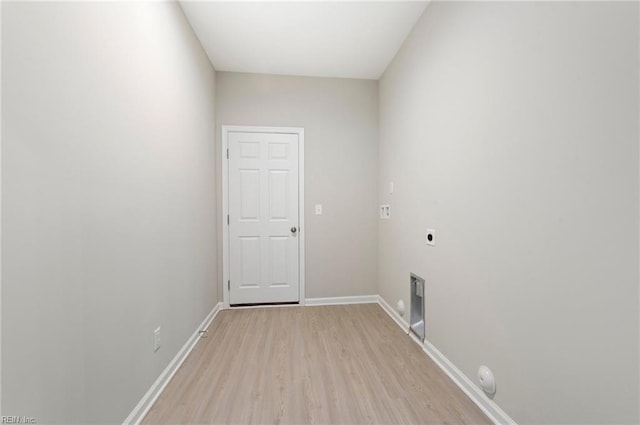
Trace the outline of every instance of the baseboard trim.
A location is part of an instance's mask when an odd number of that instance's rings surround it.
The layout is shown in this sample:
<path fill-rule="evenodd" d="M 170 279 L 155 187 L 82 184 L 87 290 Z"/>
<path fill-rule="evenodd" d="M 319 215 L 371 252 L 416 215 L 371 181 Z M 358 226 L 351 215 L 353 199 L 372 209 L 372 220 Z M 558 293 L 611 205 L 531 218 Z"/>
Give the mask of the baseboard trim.
<path fill-rule="evenodd" d="M 409 324 L 405 321 L 403 317 L 398 314 L 396 310 L 395 310 L 380 296 L 378 296 L 378 303 L 385 311 L 398 325 L 405 333 L 409 333 Z"/>
<path fill-rule="evenodd" d="M 434 362 L 438 367 L 444 371 L 447 375 L 491 421 L 495 424 L 517 425 L 515 421 L 492 400 L 487 397 L 481 389 L 477 386 L 459 369 L 431 343 L 425 339 L 424 343 L 422 342 L 410 332 L 408 323 L 381 297 L 379 297 L 378 303 L 385 311 L 415 343 L 419 345 L 422 349 Z"/>
<path fill-rule="evenodd" d="M 309 298 L 305 299 L 305 306 L 312 306 L 335 305 L 358 304 L 373 303 L 378 303 L 378 295 L 366 295 L 364 296 L 354 296 L 338 297 L 316 298 Z"/>
<path fill-rule="evenodd" d="M 221 310 L 224 304 L 218 302 L 204 320 L 152 385 L 123 423 L 123 425 L 139 425 L 142 421 L 165 388 L 171 380 L 179 368 L 191 352 L 200 339 L 199 331 L 206 329 Z"/>
<path fill-rule="evenodd" d="M 449 377 L 485 414 L 495 424 L 501 424 L 516 425 L 516 422 L 492 400 L 488 398 L 480 388 L 476 385 L 429 341 L 425 340 L 422 349 Z"/>

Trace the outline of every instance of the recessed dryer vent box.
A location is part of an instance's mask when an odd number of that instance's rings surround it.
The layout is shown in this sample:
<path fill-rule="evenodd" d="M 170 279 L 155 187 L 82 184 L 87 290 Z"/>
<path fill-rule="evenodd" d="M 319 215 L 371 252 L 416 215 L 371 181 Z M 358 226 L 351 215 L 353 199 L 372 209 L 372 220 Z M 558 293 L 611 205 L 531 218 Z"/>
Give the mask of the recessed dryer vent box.
<path fill-rule="evenodd" d="M 420 341 L 424 341 L 425 337 L 424 305 L 424 300 L 425 280 L 411 272 L 410 276 L 411 296 L 410 330 L 418 337 Z"/>

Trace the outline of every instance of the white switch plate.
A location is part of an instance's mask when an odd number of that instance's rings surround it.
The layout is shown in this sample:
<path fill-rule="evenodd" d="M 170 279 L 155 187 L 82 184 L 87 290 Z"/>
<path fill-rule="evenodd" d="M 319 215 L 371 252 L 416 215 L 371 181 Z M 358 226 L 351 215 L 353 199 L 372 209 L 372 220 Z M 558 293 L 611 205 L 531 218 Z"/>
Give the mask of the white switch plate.
<path fill-rule="evenodd" d="M 161 328 L 159 327 L 154 331 L 153 338 L 153 351 L 156 352 L 160 347 L 160 332 Z"/>
<path fill-rule="evenodd" d="M 425 240 L 427 245 L 434 246 L 435 246 L 435 230 L 433 229 L 426 229 Z"/>
<path fill-rule="evenodd" d="M 394 192 L 394 184 L 395 183 L 391 182 L 389 184 L 389 194 L 393 194 Z"/>
<path fill-rule="evenodd" d="M 316 204 L 315 207 L 315 214 L 318 215 L 322 215 L 322 205 L 320 204 Z"/>

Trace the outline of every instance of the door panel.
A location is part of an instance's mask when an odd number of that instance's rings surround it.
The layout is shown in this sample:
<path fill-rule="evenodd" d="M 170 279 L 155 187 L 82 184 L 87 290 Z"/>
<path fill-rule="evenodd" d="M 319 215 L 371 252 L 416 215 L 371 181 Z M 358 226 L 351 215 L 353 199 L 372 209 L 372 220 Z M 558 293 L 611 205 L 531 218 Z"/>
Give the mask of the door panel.
<path fill-rule="evenodd" d="M 269 170 L 269 219 L 272 221 L 285 221 L 289 219 L 288 202 L 287 196 L 289 187 L 288 180 L 288 170 Z"/>
<path fill-rule="evenodd" d="M 269 238 L 269 269 L 268 282 L 269 286 L 286 286 L 287 284 L 288 273 L 287 260 L 287 247 L 288 237 L 283 237 L 273 236 Z"/>
<path fill-rule="evenodd" d="M 260 170 L 248 169 L 239 170 L 240 180 L 239 188 L 240 190 L 240 213 L 239 220 L 244 221 L 259 221 L 259 207 L 260 201 L 259 197 L 260 179 Z"/>
<path fill-rule="evenodd" d="M 247 304 L 277 302 L 299 302 L 299 288 L 298 189 L 298 135 L 292 134 L 229 132 L 228 136 L 229 158 L 229 204 L 230 304 Z"/>
<path fill-rule="evenodd" d="M 240 260 L 242 264 L 241 272 L 239 282 L 239 286 L 243 288 L 255 288 L 259 287 L 260 269 L 260 242 L 258 237 L 239 237 L 240 251 Z"/>

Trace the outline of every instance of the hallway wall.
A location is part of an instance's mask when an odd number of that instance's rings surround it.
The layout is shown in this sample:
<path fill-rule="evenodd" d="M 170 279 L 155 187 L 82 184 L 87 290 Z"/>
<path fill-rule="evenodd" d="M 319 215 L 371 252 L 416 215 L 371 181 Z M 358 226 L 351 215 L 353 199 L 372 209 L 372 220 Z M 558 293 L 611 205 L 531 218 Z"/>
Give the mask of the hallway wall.
<path fill-rule="evenodd" d="M 217 72 L 217 133 L 219 139 L 221 125 L 236 125 L 304 127 L 305 137 L 306 298 L 369 295 L 377 294 L 377 205 L 376 201 L 377 159 L 377 82 L 372 80 L 300 77 Z M 315 215 L 314 204 L 323 204 L 323 215 Z"/>
<path fill-rule="evenodd" d="M 432 2 L 380 81 L 379 201 L 391 204 L 392 218 L 379 222 L 379 293 L 390 304 L 409 299 L 409 272 L 426 278 L 426 338 L 474 382 L 479 365 L 488 364 L 497 378 L 496 402 L 520 424 L 638 423 L 639 183 L 639 4 L 634 2 Z M 426 228 L 435 228 L 435 247 L 425 245 Z M 395 192 L 389 195 L 388 182 L 395 182 Z"/>
<path fill-rule="evenodd" d="M 217 302 L 214 99 L 215 72 L 176 2 L 19 2 L 2 2 L 2 341 L 2 415 L 27 415 L 42 423 L 121 423 Z M 161 325 L 161 348 L 154 355 L 151 335 Z"/>

